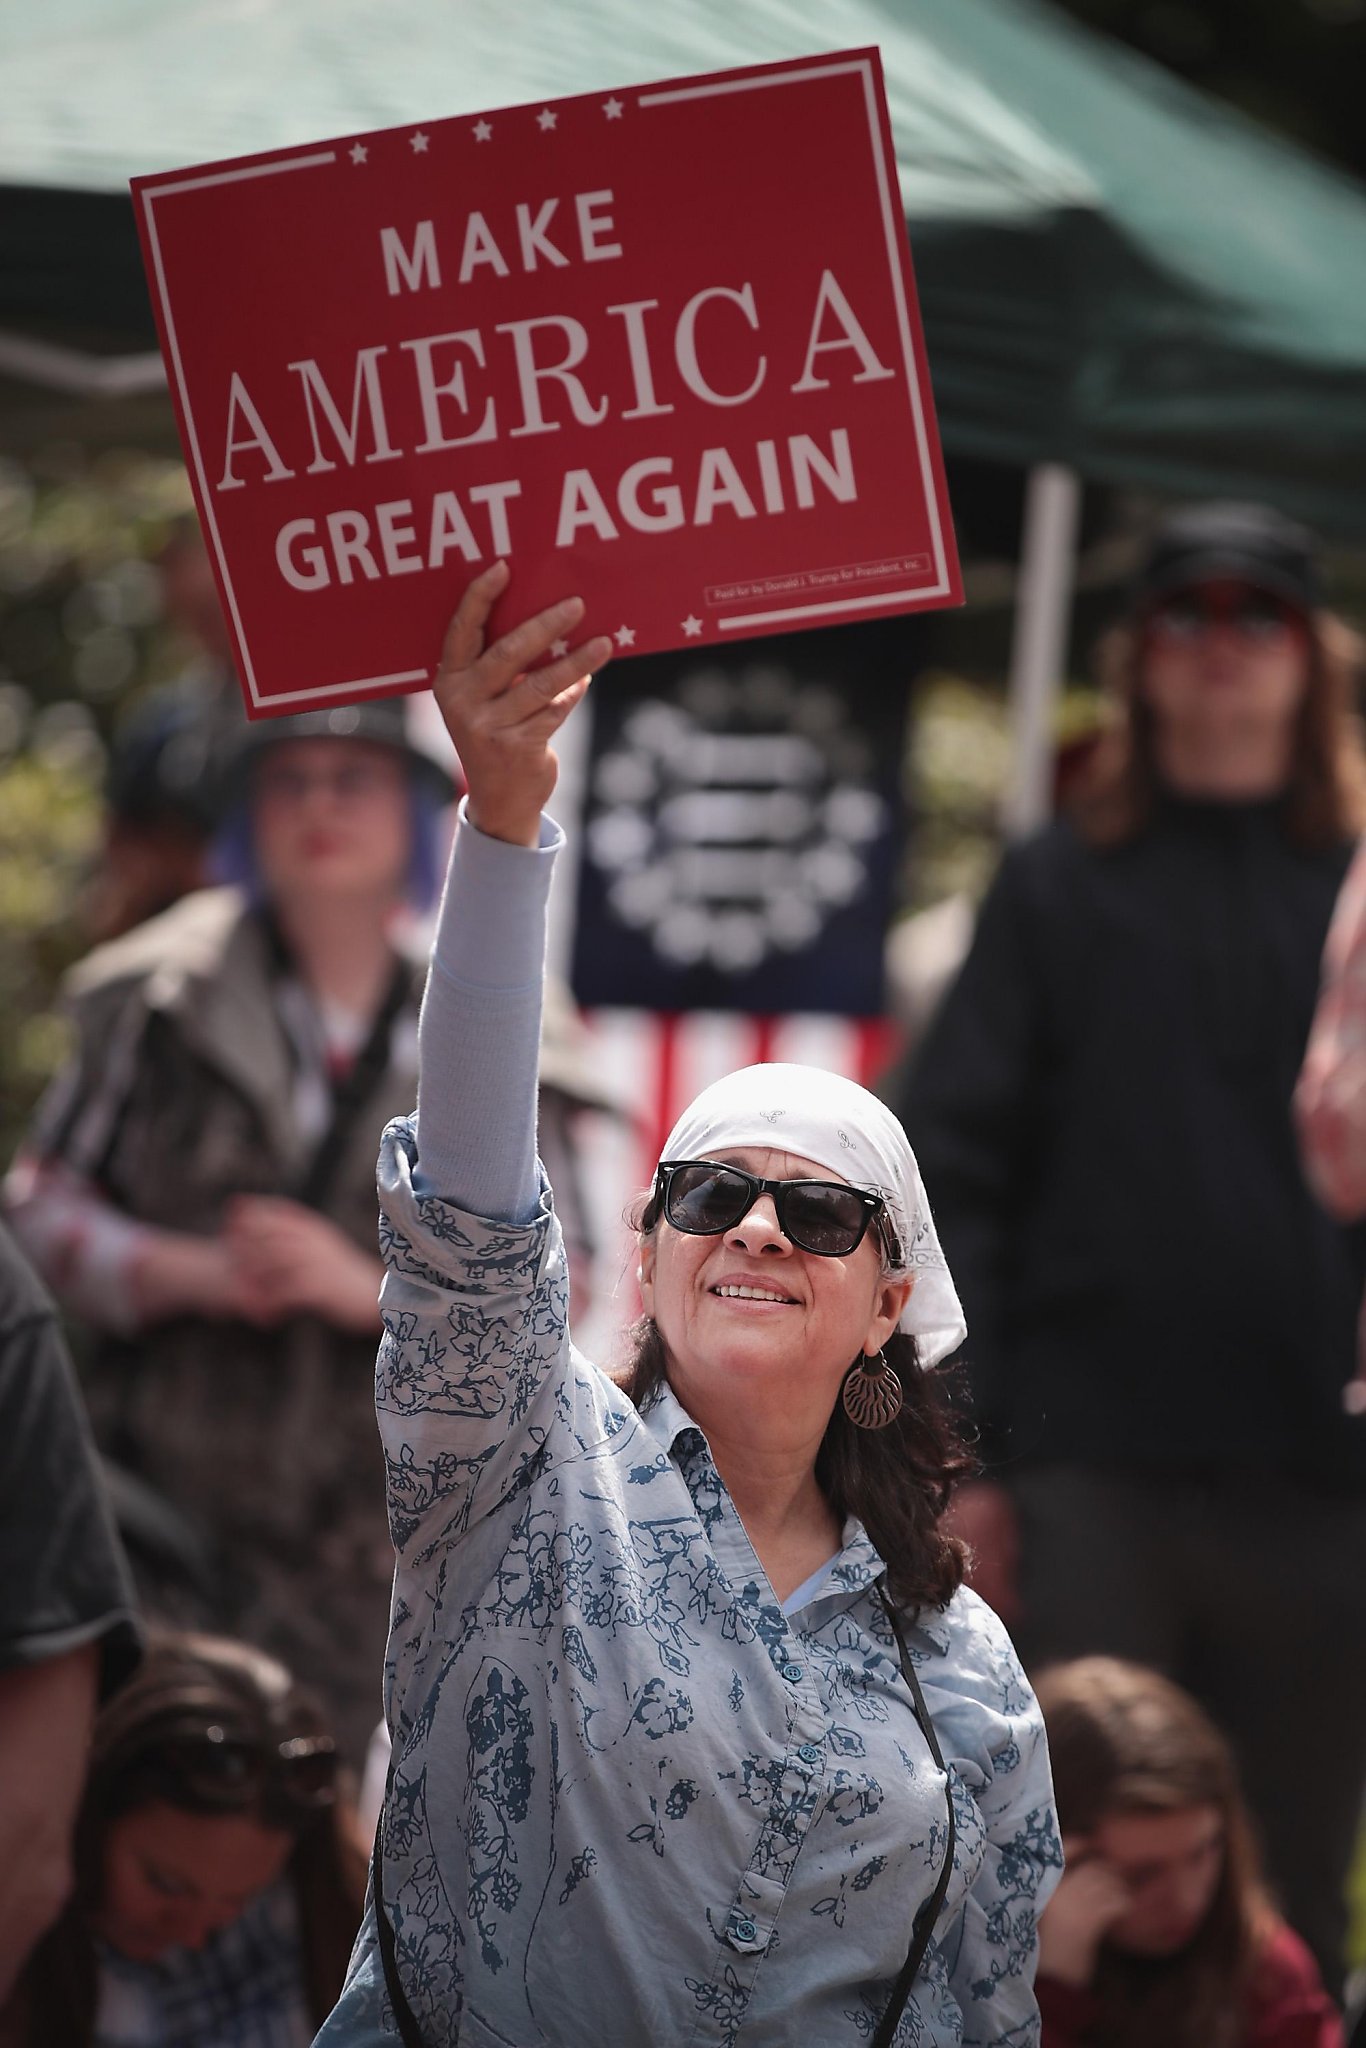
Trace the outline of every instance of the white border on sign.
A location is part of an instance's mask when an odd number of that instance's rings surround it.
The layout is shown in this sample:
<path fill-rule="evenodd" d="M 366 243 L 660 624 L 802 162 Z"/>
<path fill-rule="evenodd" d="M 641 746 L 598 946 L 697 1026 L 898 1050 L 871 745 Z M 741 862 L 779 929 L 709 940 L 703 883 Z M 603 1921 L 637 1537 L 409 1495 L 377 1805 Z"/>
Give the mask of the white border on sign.
<path fill-rule="evenodd" d="M 920 466 L 922 490 L 930 520 L 936 581 L 917 587 L 846 599 L 718 616 L 717 630 L 735 633 L 756 626 L 842 616 L 896 603 L 947 595 L 950 585 L 922 396 L 917 376 L 908 309 L 899 254 L 905 223 L 896 204 L 879 125 L 872 63 L 861 58 L 843 63 L 815 62 L 743 78 L 637 94 L 635 103 L 644 108 L 849 75 L 861 77 L 909 400 Z M 165 279 L 154 208 L 157 198 L 258 178 L 335 164 L 338 154 L 328 149 L 281 161 L 147 186 L 140 192 L 174 373 L 211 540 L 235 630 L 253 707 L 275 709 L 295 703 L 313 704 L 360 690 L 397 689 L 430 681 L 430 667 L 263 696 L 257 688 L 254 666 L 219 532 L 184 373 Z"/>
<path fill-rule="evenodd" d="M 212 493 L 206 476 L 167 289 L 153 203 L 156 198 L 336 163 L 336 151 L 321 151 L 278 162 L 165 183 L 140 190 L 176 385 L 178 390 L 211 541 L 235 630 L 252 704 L 261 709 L 266 702 L 258 690 L 246 634 L 218 530 Z M 267 700 L 272 707 L 292 703 L 317 701 L 361 689 L 375 689 L 428 680 L 426 669 L 280 694 Z"/>
<path fill-rule="evenodd" d="M 638 95 L 641 107 L 712 97 L 809 80 L 854 74 L 862 77 L 870 141 L 882 212 L 890 276 L 895 300 L 907 388 L 920 464 L 922 488 L 931 523 L 936 580 L 931 584 L 860 598 L 729 615 L 717 619 L 719 630 L 736 632 L 759 625 L 856 612 L 899 601 L 948 594 L 950 585 L 922 398 L 917 375 L 902 270 L 898 258 L 906 221 L 893 201 L 893 190 L 879 126 L 872 63 L 865 57 L 842 63 L 808 65 L 754 76 Z"/>

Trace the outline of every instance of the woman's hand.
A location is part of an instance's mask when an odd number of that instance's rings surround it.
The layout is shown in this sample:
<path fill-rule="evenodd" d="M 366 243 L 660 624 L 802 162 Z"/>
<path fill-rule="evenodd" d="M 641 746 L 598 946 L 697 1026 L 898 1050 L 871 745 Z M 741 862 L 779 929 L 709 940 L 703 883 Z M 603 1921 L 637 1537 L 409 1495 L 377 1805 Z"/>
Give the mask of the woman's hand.
<path fill-rule="evenodd" d="M 559 641 L 567 639 L 583 617 L 583 600 L 571 597 L 518 624 L 486 648 L 485 628 L 492 607 L 506 587 L 510 572 L 500 560 L 468 584 L 448 629 L 433 689 L 468 784 L 468 817 L 485 835 L 534 848 L 539 842 L 539 817 L 555 786 L 559 766 L 549 743 L 612 652 L 612 640 L 598 635 L 539 668 L 531 667 Z"/>
<path fill-rule="evenodd" d="M 329 1218 L 289 1198 L 270 1196 L 242 1196 L 231 1203 L 223 1236 L 234 1261 L 243 1313 L 250 1320 L 269 1327 L 291 1315 L 315 1314 L 339 1329 L 379 1333 L 381 1325 L 377 1298 L 384 1270 L 378 1257 L 361 1249 Z"/>
<path fill-rule="evenodd" d="M 255 1319 L 234 1252 L 222 1236 L 206 1237 L 148 1228 L 140 1231 L 130 1267 L 128 1285 L 137 1327 L 148 1327 L 185 1315 L 213 1319 Z"/>
<path fill-rule="evenodd" d="M 339 1329 L 380 1333 L 378 1293 L 384 1270 L 379 1259 L 358 1247 L 340 1228 L 318 1212 L 284 1197 L 242 1196 L 231 1203 L 221 1233 L 211 1238 L 148 1230 L 139 1245 L 132 1272 L 132 1293 L 141 1326 L 183 1315 L 243 1321 L 269 1328 L 294 1315 L 314 1313 Z"/>
<path fill-rule="evenodd" d="M 1126 1884 L 1112 1866 L 1091 1850 L 1086 1839 L 1065 1838 L 1063 1844 L 1065 1863 L 1064 1875 L 1042 1914 L 1039 1925 L 1039 1972 L 1076 1989 L 1088 1986 L 1094 1975 L 1100 1945 L 1111 1926 L 1122 1917 L 1130 1902 Z"/>

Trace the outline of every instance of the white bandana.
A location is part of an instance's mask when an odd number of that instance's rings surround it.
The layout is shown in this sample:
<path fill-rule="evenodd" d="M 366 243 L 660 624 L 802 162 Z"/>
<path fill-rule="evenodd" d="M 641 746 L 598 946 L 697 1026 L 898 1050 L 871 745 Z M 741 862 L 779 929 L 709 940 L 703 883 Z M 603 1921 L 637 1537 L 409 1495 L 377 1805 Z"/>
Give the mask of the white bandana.
<path fill-rule="evenodd" d="M 967 1334 L 963 1314 L 938 1238 L 919 1170 L 901 1125 L 885 1105 L 860 1085 L 826 1070 L 796 1064 L 770 1063 L 739 1069 L 707 1087 L 682 1114 L 665 1144 L 664 1160 L 712 1158 L 721 1150 L 763 1146 L 788 1152 L 884 1199 L 903 1256 L 894 1277 L 913 1276 L 916 1281 L 899 1326 L 917 1338 L 921 1364 L 930 1367 L 957 1348 Z"/>

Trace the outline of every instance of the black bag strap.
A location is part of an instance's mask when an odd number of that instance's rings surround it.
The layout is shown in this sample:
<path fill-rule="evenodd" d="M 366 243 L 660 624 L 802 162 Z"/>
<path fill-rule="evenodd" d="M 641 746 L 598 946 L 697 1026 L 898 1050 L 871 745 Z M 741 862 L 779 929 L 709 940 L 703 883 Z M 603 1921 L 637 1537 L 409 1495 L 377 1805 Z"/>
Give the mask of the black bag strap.
<path fill-rule="evenodd" d="M 891 1995 L 871 2044 L 871 2048 L 891 2048 L 895 2033 L 921 1965 L 945 1898 L 953 1867 L 956 1845 L 956 1820 L 945 1764 L 898 1615 L 881 1579 L 876 1589 L 895 1636 L 902 1674 L 911 1693 L 915 1717 L 937 1768 L 946 1772 L 947 1844 L 934 1890 L 915 1914 L 909 1953 L 895 1981 Z"/>
<path fill-rule="evenodd" d="M 393 1026 L 412 993 L 413 972 L 406 960 L 397 960 L 385 998 L 374 1019 L 369 1036 L 344 1076 L 334 1087 L 332 1115 L 297 1188 L 295 1198 L 305 1206 L 321 1210 L 331 1192 L 333 1180 L 362 1110 L 390 1063 Z"/>
<path fill-rule="evenodd" d="M 384 1905 L 382 1888 L 383 1812 L 383 1807 L 377 1822 L 371 1860 L 371 1884 L 380 1953 L 386 1989 L 401 2038 L 406 2048 L 426 2048 L 419 2026 L 403 1991 L 398 1974 L 394 1933 Z"/>

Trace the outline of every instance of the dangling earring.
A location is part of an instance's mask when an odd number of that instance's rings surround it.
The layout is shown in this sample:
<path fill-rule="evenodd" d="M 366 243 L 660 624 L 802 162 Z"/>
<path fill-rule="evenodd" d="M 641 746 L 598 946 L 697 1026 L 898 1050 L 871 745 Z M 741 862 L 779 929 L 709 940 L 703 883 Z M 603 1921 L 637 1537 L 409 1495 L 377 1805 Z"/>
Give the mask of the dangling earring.
<path fill-rule="evenodd" d="M 896 1420 L 903 1406 L 903 1389 L 898 1375 L 879 1350 L 875 1357 L 865 1357 L 849 1371 L 843 1384 L 842 1404 L 846 1414 L 857 1427 L 868 1430 L 884 1428 Z"/>

